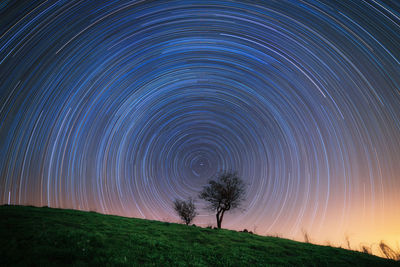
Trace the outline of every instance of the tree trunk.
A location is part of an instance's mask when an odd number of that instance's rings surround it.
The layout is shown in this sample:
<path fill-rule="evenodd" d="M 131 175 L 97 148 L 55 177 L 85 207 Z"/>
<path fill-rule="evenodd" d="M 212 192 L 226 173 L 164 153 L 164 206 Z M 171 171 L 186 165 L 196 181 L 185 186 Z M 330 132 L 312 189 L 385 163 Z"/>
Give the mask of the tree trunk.
<path fill-rule="evenodd" d="M 216 215 L 217 222 L 217 226 L 220 230 L 221 226 L 221 221 L 219 216 L 220 214 L 218 211 Z"/>
<path fill-rule="evenodd" d="M 218 228 L 221 228 L 223 218 L 225 210 L 223 210 L 220 216 L 220 224 L 219 222 L 220 227 Z"/>
<path fill-rule="evenodd" d="M 222 225 L 222 221 L 224 214 L 225 210 L 221 210 L 223 211 L 217 212 L 216 216 L 217 220 L 217 226 L 220 230 Z"/>

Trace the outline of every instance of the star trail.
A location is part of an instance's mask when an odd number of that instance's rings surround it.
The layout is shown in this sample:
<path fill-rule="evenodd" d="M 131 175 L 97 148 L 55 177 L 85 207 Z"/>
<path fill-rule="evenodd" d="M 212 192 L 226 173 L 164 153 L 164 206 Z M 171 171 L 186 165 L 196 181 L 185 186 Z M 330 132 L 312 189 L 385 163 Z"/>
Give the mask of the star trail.
<path fill-rule="evenodd" d="M 285 237 L 300 239 L 305 229 L 314 241 L 322 243 L 328 240 L 341 245 L 346 234 L 354 242 L 400 241 L 400 3 L 395 1 L 304 1 L 2 1 L 0 8 L 0 203 L 70 208 L 158 220 L 178 221 L 171 203 L 176 198 L 195 197 L 210 177 L 220 170 L 236 170 L 248 185 L 245 210 L 226 215 L 223 226 L 230 229 L 250 229 L 264 235 L 278 234 Z M 214 215 L 200 208 L 205 204 L 198 200 L 200 215 L 193 221 L 199 225 L 215 224 Z"/>

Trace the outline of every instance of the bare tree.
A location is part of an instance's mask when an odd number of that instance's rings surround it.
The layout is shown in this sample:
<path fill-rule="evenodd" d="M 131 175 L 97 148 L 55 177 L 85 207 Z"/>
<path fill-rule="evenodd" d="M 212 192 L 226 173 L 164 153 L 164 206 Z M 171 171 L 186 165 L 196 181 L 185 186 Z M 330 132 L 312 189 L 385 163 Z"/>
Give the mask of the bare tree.
<path fill-rule="evenodd" d="M 200 193 L 199 198 L 209 202 L 209 209 L 216 212 L 217 226 L 220 229 L 224 215 L 225 212 L 239 207 L 245 199 L 245 193 L 246 189 L 243 180 L 239 178 L 236 172 L 231 172 L 225 171 L 216 176 L 215 180 L 210 180 Z"/>
<path fill-rule="evenodd" d="M 196 209 L 194 202 L 192 198 L 190 198 L 186 201 L 177 199 L 174 200 L 174 208 L 177 213 L 180 217 L 186 224 L 187 225 L 194 219 L 197 214 Z"/>

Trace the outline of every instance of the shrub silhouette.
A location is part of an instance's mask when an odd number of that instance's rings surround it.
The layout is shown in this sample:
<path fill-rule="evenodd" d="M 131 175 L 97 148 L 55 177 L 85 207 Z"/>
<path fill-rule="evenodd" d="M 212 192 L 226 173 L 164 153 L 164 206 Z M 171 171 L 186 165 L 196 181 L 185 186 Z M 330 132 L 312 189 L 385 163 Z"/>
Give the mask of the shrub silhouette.
<path fill-rule="evenodd" d="M 366 245 L 362 245 L 361 247 L 361 251 L 364 253 L 372 255 L 372 251 L 371 247 L 370 247 Z"/>
<path fill-rule="evenodd" d="M 208 208 L 213 211 L 216 211 L 217 227 L 221 228 L 223 217 L 225 212 L 239 207 L 244 200 L 245 192 L 245 185 L 241 178 L 239 178 L 236 172 L 229 172 L 225 171 L 217 175 L 215 179 L 208 182 L 208 185 L 204 186 L 199 196 L 199 198 L 209 202 Z"/>
<path fill-rule="evenodd" d="M 379 243 L 379 247 L 380 249 L 382 254 L 388 259 L 397 260 L 395 261 L 400 261 L 400 252 L 397 252 L 394 250 L 392 248 L 382 241 Z"/>
<path fill-rule="evenodd" d="M 192 198 L 190 198 L 186 201 L 177 199 L 174 200 L 174 208 L 177 213 L 180 217 L 185 223 L 187 225 L 189 225 L 192 220 L 194 219 L 197 214 L 196 209 L 194 202 Z"/>
<path fill-rule="evenodd" d="M 302 231 L 304 238 L 305 243 L 311 243 L 311 241 L 309 235 L 306 230 L 302 229 Z"/>

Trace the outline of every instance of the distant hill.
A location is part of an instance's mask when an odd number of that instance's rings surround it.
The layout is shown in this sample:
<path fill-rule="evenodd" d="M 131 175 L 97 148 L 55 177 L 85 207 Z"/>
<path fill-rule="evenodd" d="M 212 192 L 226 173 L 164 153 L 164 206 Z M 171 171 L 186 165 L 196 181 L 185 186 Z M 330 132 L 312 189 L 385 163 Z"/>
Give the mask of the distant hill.
<path fill-rule="evenodd" d="M 154 221 L 114 216 L 82 211 L 47 208 L 41 208 L 21 206 L 0 206 L 0 266 L 84 266 L 88 265 L 99 266 L 143 266 L 268 266 L 272 265 L 285 266 L 301 265 L 310 266 L 400 266 L 396 262 L 362 253 L 336 248 L 303 243 L 290 240 L 272 237 L 266 237 L 228 230 L 218 230 Z"/>

